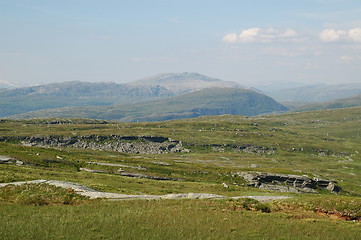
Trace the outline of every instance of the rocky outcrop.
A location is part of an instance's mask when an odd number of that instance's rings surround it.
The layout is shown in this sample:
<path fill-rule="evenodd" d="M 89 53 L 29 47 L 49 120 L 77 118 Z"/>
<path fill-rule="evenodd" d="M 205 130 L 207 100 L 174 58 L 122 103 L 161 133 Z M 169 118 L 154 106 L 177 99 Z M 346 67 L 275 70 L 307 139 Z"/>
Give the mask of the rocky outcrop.
<path fill-rule="evenodd" d="M 115 151 L 119 152 L 141 154 L 159 154 L 171 152 L 189 152 L 189 150 L 185 149 L 180 141 L 176 141 L 166 137 L 148 136 L 126 136 L 112 135 L 108 136 L 92 135 L 87 135 L 85 136 L 42 136 L 20 137 L 22 136 L 14 137 L 0 137 L 0 141 L 8 141 L 19 142 L 26 146 L 58 147 L 67 147 L 96 150 Z"/>
<path fill-rule="evenodd" d="M 11 164 L 20 165 L 24 165 L 24 162 L 8 156 L 2 156 L 1 154 L 0 159 L 0 164 Z"/>
<path fill-rule="evenodd" d="M 337 193 L 341 191 L 341 188 L 335 184 L 336 182 L 315 178 L 310 178 L 305 176 L 295 175 L 287 175 L 271 173 L 247 172 L 238 172 L 237 174 L 242 177 L 246 180 L 249 186 L 255 187 L 263 189 L 281 192 L 311 193 L 317 193 L 316 190 L 321 189 L 328 190 L 332 192 Z"/>

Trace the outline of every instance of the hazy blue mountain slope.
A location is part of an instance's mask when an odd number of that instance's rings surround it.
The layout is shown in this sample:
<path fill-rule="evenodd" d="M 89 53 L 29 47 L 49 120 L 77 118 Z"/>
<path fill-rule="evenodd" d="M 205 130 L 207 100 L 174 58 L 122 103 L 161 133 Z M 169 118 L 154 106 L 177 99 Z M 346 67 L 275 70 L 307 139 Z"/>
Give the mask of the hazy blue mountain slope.
<path fill-rule="evenodd" d="M 166 98 L 174 95 L 211 87 L 239 87 L 237 83 L 223 81 L 195 73 L 170 73 L 168 74 L 162 74 L 138 81 L 124 84 L 119 84 L 112 82 L 98 82 L 94 83 L 86 82 L 70 82 L 56 83 L 37 86 L 12 89 L 0 89 L 0 117 L 4 117 L 17 114 L 46 109 L 75 106 L 105 106 L 115 104 L 124 104 L 148 101 L 158 99 Z"/>
<path fill-rule="evenodd" d="M 72 107 L 49 110 L 45 110 L 13 116 L 13 118 L 33 118 L 56 117 L 76 117 L 102 119 L 108 120 L 131 121 L 154 121 L 196 117 L 204 115 L 220 115 L 224 114 L 241 115 L 245 115 L 249 116 L 267 113 L 283 111 L 288 109 L 271 98 L 262 94 L 250 90 L 231 88 L 210 88 L 155 101 L 122 105 L 117 105 L 101 107 Z"/>
<path fill-rule="evenodd" d="M 292 111 L 298 111 L 296 112 L 305 111 L 310 111 L 326 109 L 330 109 L 345 108 L 352 107 L 361 106 L 361 95 L 358 95 L 353 97 L 335 100 L 323 103 L 313 104 L 308 104 L 298 108 L 293 109 Z"/>
<path fill-rule="evenodd" d="M 68 82 L 29 87 L 4 90 L 0 90 L 0 117 L 44 109 L 56 108 L 70 106 L 97 106 L 110 105 L 116 103 L 131 103 L 172 96 L 173 94 L 165 88 L 158 86 L 141 86 L 131 87 L 123 84 L 109 83 Z"/>
<path fill-rule="evenodd" d="M 352 83 L 348 84 L 328 85 L 324 84 L 285 89 L 277 91 L 266 92 L 266 94 L 270 96 L 276 100 L 280 102 L 306 102 L 311 103 L 324 102 L 344 98 L 346 98 L 360 94 L 361 94 L 361 83 Z"/>

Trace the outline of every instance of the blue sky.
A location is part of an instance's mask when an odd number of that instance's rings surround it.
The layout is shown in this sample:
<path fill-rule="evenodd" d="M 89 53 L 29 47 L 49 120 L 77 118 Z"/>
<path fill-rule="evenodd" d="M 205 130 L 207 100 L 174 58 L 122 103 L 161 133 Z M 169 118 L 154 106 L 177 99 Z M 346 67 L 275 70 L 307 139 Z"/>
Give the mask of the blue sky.
<path fill-rule="evenodd" d="M 68 81 L 102 81 L 127 82 L 164 72 L 196 72 L 225 80 L 235 81 L 248 86 L 260 84 L 270 81 L 292 81 L 310 84 L 321 82 L 328 83 L 361 82 L 361 1 L 357 0 L 255 0 L 251 1 L 233 0 L 109 0 L 0 0 L 0 80 L 26 85 Z"/>

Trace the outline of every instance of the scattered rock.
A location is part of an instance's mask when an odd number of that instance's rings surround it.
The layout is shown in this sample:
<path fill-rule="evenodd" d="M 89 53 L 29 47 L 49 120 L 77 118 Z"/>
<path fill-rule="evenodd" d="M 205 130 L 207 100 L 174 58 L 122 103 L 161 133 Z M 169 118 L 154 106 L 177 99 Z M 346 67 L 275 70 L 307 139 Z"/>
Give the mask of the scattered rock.
<path fill-rule="evenodd" d="M 0 156 L 0 164 L 11 163 L 13 160 L 14 162 L 14 159 L 8 156 Z"/>
<path fill-rule="evenodd" d="M 20 166 L 25 164 L 24 163 L 24 162 L 8 156 L 0 156 L 0 164 L 11 164 Z"/>
<path fill-rule="evenodd" d="M 222 183 L 222 187 L 226 188 L 230 188 L 229 187 L 226 183 Z"/>
<path fill-rule="evenodd" d="M 84 171 L 94 173 L 107 173 L 107 172 L 100 170 L 96 170 L 85 168 L 79 168 L 80 171 Z"/>
<path fill-rule="evenodd" d="M 16 160 L 15 163 L 16 165 L 21 166 L 19 165 L 24 165 L 24 162 L 19 160 Z"/>
<path fill-rule="evenodd" d="M 171 166 L 171 164 L 164 162 L 157 161 L 159 162 L 157 162 L 155 161 L 151 162 L 158 165 L 167 166 Z"/>

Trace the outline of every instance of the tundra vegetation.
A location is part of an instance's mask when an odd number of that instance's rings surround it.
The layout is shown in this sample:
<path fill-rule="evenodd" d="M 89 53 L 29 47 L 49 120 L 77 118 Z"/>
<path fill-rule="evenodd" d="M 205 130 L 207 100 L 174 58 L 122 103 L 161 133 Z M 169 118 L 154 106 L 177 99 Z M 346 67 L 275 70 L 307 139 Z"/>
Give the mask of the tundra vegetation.
<path fill-rule="evenodd" d="M 80 195 L 73 189 L 41 184 L 7 185 L 0 188 L 0 239 L 359 239 L 361 232 L 361 142 L 361 107 L 254 117 L 227 115 L 158 122 L 126 123 L 84 119 L 62 119 L 0 120 L 0 183 L 4 183 L 45 179 L 78 183 L 98 191 L 135 195 L 162 195 L 176 193 L 206 193 L 226 196 L 219 199 L 176 199 L 145 200 L 91 199 Z M 283 186 L 280 191 L 258 188 L 241 177 L 245 173 L 266 173 L 292 176 L 296 175 L 307 179 L 326 180 L 338 187 L 341 191 L 332 191 L 326 188 L 314 188 L 315 193 L 286 192 L 289 187 L 284 181 L 268 183 Z M 267 202 L 259 201 L 252 198 L 231 198 L 238 196 L 287 196 L 292 198 Z"/>

